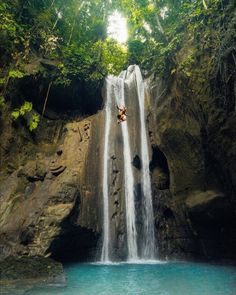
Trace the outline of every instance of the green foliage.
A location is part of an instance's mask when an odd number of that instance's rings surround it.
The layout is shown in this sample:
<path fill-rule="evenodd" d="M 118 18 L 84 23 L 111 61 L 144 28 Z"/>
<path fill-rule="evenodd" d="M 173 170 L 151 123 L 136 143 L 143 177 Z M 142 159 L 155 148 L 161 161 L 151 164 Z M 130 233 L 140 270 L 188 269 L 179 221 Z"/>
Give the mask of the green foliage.
<path fill-rule="evenodd" d="M 128 46 L 129 58 L 129 62 L 132 64 L 140 64 L 145 57 L 145 53 L 146 49 L 145 43 L 138 39 L 132 39 L 128 41 Z"/>
<path fill-rule="evenodd" d="M 104 78 L 108 74 L 117 74 L 127 66 L 127 51 L 125 47 L 116 43 L 113 39 L 107 39 L 105 40 L 99 40 L 94 43 L 90 43 L 80 46 L 72 45 L 64 47 L 62 53 L 64 62 L 58 65 L 59 75 L 55 83 L 59 84 L 68 85 L 72 79 L 76 79 L 82 81 L 90 83 L 90 82 L 99 84 Z"/>
<path fill-rule="evenodd" d="M 191 71 L 192 67 L 195 62 L 195 52 L 193 51 L 187 55 L 182 61 L 179 65 L 179 70 L 182 71 L 183 74 L 188 77 L 191 77 Z"/>
<path fill-rule="evenodd" d="M 0 51 L 3 58 L 6 55 L 10 56 L 10 55 L 15 53 L 22 37 L 22 27 L 21 27 L 16 19 L 16 16 L 12 12 L 11 8 L 12 8 L 8 1 L 1 1 L 0 6 L 0 41 L 1 39 L 0 46 Z"/>
<path fill-rule="evenodd" d="M 0 95 L 0 109 L 4 107 L 5 105 L 5 100 L 4 96 Z"/>
<path fill-rule="evenodd" d="M 18 119 L 20 117 L 25 117 L 26 121 L 27 121 L 27 125 L 30 131 L 32 131 L 37 128 L 40 121 L 40 116 L 32 110 L 33 106 L 31 102 L 25 101 L 21 107 L 14 110 L 11 115 L 13 120 L 14 121 Z"/>
<path fill-rule="evenodd" d="M 5 76 L 4 78 L 0 78 L 0 86 L 5 84 L 6 80 Z"/>
<path fill-rule="evenodd" d="M 80 80 L 99 84 L 107 73 L 115 74 L 128 63 L 138 63 L 145 69 L 151 70 L 155 68 L 158 72 L 163 74 L 166 69 L 170 70 L 173 66 L 175 55 L 184 41 L 183 37 L 187 31 L 196 37 L 201 35 L 202 31 L 213 25 L 215 15 L 219 14 L 219 9 L 222 5 L 222 1 L 218 0 L 205 1 L 141 0 L 114 0 L 110 1 L 94 0 L 90 1 L 78 0 L 69 0 L 65 2 L 61 0 L 27 1 L 22 6 L 20 0 L 3 0 L 0 6 L 0 38 L 4 40 L 1 45 L 8 54 L 12 54 L 15 60 L 25 60 L 35 51 L 45 57 L 59 60 L 63 66 L 58 67 L 57 83 L 68 85 L 72 79 Z M 127 17 L 129 32 L 128 49 L 127 53 L 116 43 L 106 39 L 106 21 L 109 15 L 116 9 L 122 12 Z M 21 77 L 16 74 L 16 78 Z"/>
<path fill-rule="evenodd" d="M 110 1 L 94 0 L 89 1 L 81 0 L 46 0 L 42 1 L 34 0 L 23 1 L 17 0 L 2 0 L 0 4 L 0 56 L 2 68 L 0 85 L 3 89 L 8 83 L 9 78 L 20 79 L 27 75 L 21 69 L 36 56 L 41 58 L 54 60 L 58 67 L 53 73 L 48 66 L 43 73 L 44 78 L 50 78 L 56 84 L 67 86 L 73 81 L 84 84 L 99 86 L 107 74 L 116 75 L 129 64 L 138 63 L 141 68 L 165 77 L 178 71 L 184 74 L 187 78 L 191 78 L 191 68 L 197 60 L 198 51 L 209 51 L 212 55 L 213 63 L 220 64 L 218 72 L 224 68 L 224 57 L 231 47 L 235 49 L 235 39 L 232 45 L 227 38 L 234 39 L 235 33 L 234 23 L 230 18 L 235 8 L 234 1 L 208 0 L 114 0 Z M 121 11 L 128 21 L 129 40 L 124 46 L 106 37 L 106 28 L 108 16 L 116 10 Z M 24 105 L 12 112 L 13 119 L 31 114 L 32 107 Z M 196 48 L 178 61 L 178 55 L 181 47 L 191 41 Z M 37 117 L 33 116 L 28 127 L 35 126 L 39 123 Z M 232 22 L 232 34 L 227 29 L 227 24 Z M 231 9 L 225 9 L 231 5 Z M 225 67 L 225 72 L 229 71 Z"/>
<path fill-rule="evenodd" d="M 10 70 L 8 75 L 9 75 L 10 78 L 18 78 L 19 79 L 24 77 L 26 75 L 24 73 L 18 70 Z"/>
<path fill-rule="evenodd" d="M 27 123 L 28 123 L 29 130 L 32 131 L 38 127 L 40 120 L 40 116 L 37 114 L 33 112 L 29 119 Z"/>
<path fill-rule="evenodd" d="M 20 116 L 24 116 L 27 112 L 28 113 L 32 111 L 32 103 L 27 101 L 25 101 L 23 105 L 20 108 L 16 109 L 12 112 L 12 118 L 13 120 L 17 120 Z"/>
<path fill-rule="evenodd" d="M 115 40 L 109 38 L 103 41 L 100 40 L 95 43 L 91 50 L 93 58 L 95 55 L 96 57 L 97 64 L 99 68 L 100 78 L 104 78 L 105 75 L 109 74 L 118 75 L 127 65 L 127 57 L 128 59 L 127 51 L 126 47 L 122 45 L 117 43 Z"/>
<path fill-rule="evenodd" d="M 122 9 L 128 18 L 129 28 L 129 33 L 130 37 L 128 42 L 129 54 L 131 63 L 135 62 L 140 64 L 142 68 L 154 71 L 161 75 L 170 74 L 171 70 L 176 67 L 175 57 L 181 46 L 184 46 L 185 36 L 188 35 L 195 39 L 201 46 L 201 40 L 203 33 L 208 30 L 210 32 L 220 25 L 217 18 L 221 16 L 224 8 L 223 1 L 218 0 L 204 1 L 196 1 L 152 0 L 121 0 L 116 2 L 118 9 Z"/>

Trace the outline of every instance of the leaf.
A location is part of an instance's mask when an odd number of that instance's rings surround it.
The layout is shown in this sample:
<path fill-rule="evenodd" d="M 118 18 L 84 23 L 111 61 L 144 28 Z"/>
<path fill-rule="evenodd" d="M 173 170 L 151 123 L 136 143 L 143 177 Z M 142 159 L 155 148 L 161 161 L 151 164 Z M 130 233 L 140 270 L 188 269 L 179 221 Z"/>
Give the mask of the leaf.
<path fill-rule="evenodd" d="M 23 105 L 19 108 L 14 110 L 11 115 L 13 119 L 13 120 L 17 120 L 20 116 L 24 116 L 27 113 L 31 112 L 32 108 L 32 103 L 27 101 L 25 101 Z"/>
<path fill-rule="evenodd" d="M 33 113 L 30 118 L 28 122 L 29 130 L 32 131 L 37 128 L 40 121 L 40 116 L 38 114 L 34 113 Z"/>
<path fill-rule="evenodd" d="M 10 76 L 8 77 L 15 78 L 22 78 L 26 75 L 24 73 L 18 70 L 10 70 L 8 75 Z"/>
<path fill-rule="evenodd" d="M 17 110 L 16 110 L 12 112 L 11 115 L 11 116 L 14 121 L 18 119 L 20 115 L 20 112 Z"/>

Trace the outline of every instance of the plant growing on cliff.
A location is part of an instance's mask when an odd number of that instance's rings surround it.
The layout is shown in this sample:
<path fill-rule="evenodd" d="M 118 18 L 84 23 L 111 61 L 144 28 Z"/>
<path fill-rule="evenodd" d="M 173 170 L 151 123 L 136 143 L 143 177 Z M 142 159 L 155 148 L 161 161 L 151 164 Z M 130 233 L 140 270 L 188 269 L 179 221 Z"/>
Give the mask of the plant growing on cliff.
<path fill-rule="evenodd" d="M 25 101 L 21 107 L 14 110 L 11 115 L 13 120 L 17 120 L 20 116 L 24 116 L 27 112 L 28 113 L 32 111 L 32 103 L 27 101 Z"/>
<path fill-rule="evenodd" d="M 32 131 L 37 128 L 38 124 L 39 124 L 40 118 L 38 114 L 37 114 L 32 110 L 33 106 L 31 102 L 25 101 L 20 107 L 14 110 L 11 114 L 13 121 L 15 121 L 20 117 L 25 117 L 27 122 L 27 125 L 30 131 Z"/>
<path fill-rule="evenodd" d="M 40 120 L 40 116 L 34 112 L 33 112 L 29 118 L 27 122 L 28 124 L 29 130 L 32 131 L 38 127 Z"/>
<path fill-rule="evenodd" d="M 14 70 L 10 70 L 8 74 L 9 78 L 20 79 L 24 77 L 25 75 L 26 74 L 21 71 L 17 69 Z"/>
<path fill-rule="evenodd" d="M 0 109 L 4 107 L 5 103 L 5 99 L 4 96 L 0 95 Z"/>

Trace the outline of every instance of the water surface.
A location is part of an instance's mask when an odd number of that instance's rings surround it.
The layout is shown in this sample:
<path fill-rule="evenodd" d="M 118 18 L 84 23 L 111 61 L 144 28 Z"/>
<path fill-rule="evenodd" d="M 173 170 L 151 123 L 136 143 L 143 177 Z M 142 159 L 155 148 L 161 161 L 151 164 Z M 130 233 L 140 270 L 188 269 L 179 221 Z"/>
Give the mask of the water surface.
<path fill-rule="evenodd" d="M 125 264 L 109 264 L 105 265 L 99 264 L 75 264 L 66 266 L 65 268 L 67 279 L 67 287 L 59 287 L 53 286 L 45 288 L 39 288 L 28 291 L 26 294 L 35 295 L 111 295 L 124 295 L 128 294 L 141 295 L 216 295 L 236 295 L 236 268 L 232 266 L 226 266 L 195 263 L 178 263 L 173 263 Z"/>

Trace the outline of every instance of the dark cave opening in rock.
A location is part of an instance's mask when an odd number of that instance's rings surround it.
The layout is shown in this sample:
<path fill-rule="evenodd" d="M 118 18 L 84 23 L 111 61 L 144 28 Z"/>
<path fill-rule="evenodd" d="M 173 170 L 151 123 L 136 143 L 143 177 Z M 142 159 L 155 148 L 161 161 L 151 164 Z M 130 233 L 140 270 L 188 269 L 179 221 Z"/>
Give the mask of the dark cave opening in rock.
<path fill-rule="evenodd" d="M 63 230 L 63 231 L 58 237 L 54 239 L 47 253 L 51 253 L 51 258 L 64 263 L 71 262 L 81 262 L 94 261 L 96 258 L 97 250 L 98 236 L 95 232 L 90 229 L 84 228 L 80 226 L 75 226 L 75 225 Z"/>
<path fill-rule="evenodd" d="M 75 205 L 68 217 L 61 223 L 60 229 L 60 233 L 55 237 L 46 253 L 50 253 L 50 257 L 54 259 L 63 263 L 72 262 L 88 262 L 96 260 L 97 251 L 97 247 L 99 239 L 99 234 L 91 229 L 87 227 L 79 225 L 76 222 L 79 214 L 80 202 L 80 197 L 78 196 L 76 200 Z"/>
<path fill-rule="evenodd" d="M 170 181 L 170 176 L 167 158 L 166 157 L 162 151 L 161 151 L 157 145 L 152 145 L 152 158 L 150 162 L 149 168 L 152 173 L 153 177 L 157 180 L 158 184 L 158 189 L 162 190 L 167 189 L 169 189 Z"/>
<path fill-rule="evenodd" d="M 101 109 L 103 104 L 103 100 L 101 94 L 100 87 L 96 87 L 92 85 L 89 85 L 80 81 L 72 80 L 69 86 L 57 85 L 52 83 L 50 90 L 48 80 L 41 78 L 34 79 L 34 78 L 30 76 L 25 78 L 20 81 L 19 86 L 19 91 L 18 100 L 20 95 L 24 101 L 25 100 L 33 102 L 33 107 L 37 112 L 42 113 L 43 108 L 47 93 L 49 90 L 45 111 L 45 117 L 52 119 L 56 119 L 59 117 L 67 115 L 71 117 L 76 116 L 84 117 L 85 116 L 94 114 Z M 16 101 L 16 105 L 22 102 Z"/>

